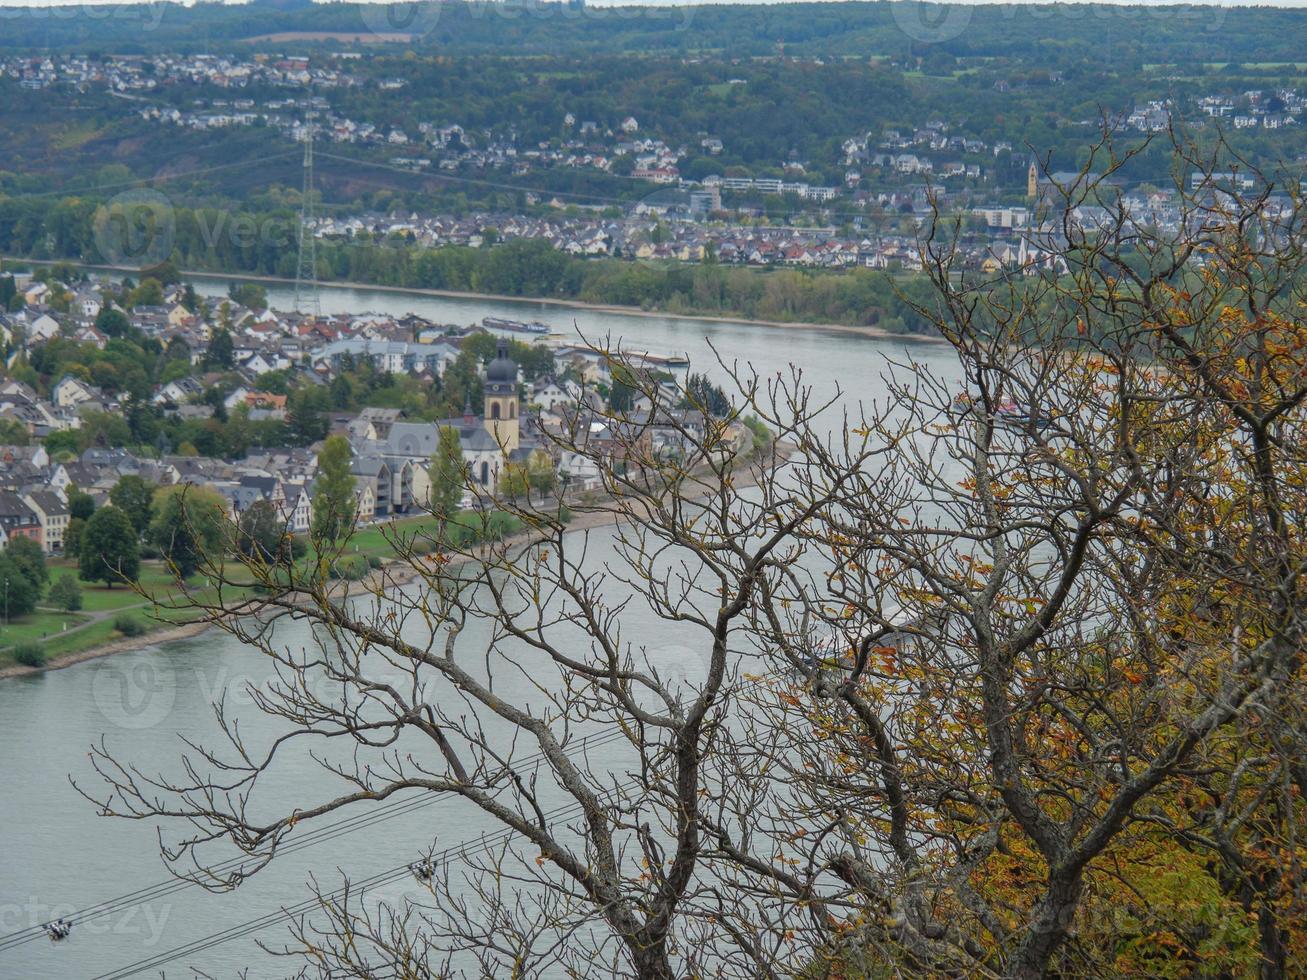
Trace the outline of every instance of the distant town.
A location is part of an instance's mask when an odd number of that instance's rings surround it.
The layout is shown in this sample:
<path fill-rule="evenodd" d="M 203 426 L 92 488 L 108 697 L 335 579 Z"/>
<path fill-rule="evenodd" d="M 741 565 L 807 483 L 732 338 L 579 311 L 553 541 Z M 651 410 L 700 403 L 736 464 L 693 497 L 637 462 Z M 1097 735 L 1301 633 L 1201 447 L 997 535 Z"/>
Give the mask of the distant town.
<path fill-rule="evenodd" d="M 469 484 L 465 505 L 500 492 L 515 467 L 537 492 L 586 492 L 599 486 L 599 461 L 631 444 L 631 430 L 656 455 L 682 459 L 692 452 L 683 433 L 703 433 L 705 410 L 684 404 L 689 362 L 668 352 L 624 351 L 624 362 L 654 379 L 661 401 L 622 385 L 607 354 L 552 335 L 541 325 L 492 318 L 472 326 L 441 325 L 414 315 L 313 316 L 245 306 L 233 299 L 200 299 L 187 286 L 146 280 L 135 289 L 155 290 L 157 302 L 119 307 L 122 286 L 105 279 L 56 280 L 43 271 L 2 276 L 13 311 L 0 315 L 0 338 L 8 351 L 8 377 L 0 382 L 0 425 L 11 444 L 0 447 L 0 525 L 5 537 L 34 537 L 50 554 L 62 553 L 70 487 L 104 500 L 123 476 L 137 476 L 153 487 L 193 482 L 211 487 L 224 497 L 234 518 L 260 500 L 273 504 L 293 534 L 309 531 L 319 438 L 343 434 L 351 445 L 359 519 L 364 523 L 422 511 L 430 503 L 430 468 L 444 428 L 456 431 Z M 340 385 L 358 371 L 436 391 L 459 370 L 468 376 L 462 411 L 447 418 L 415 417 L 399 407 L 368 406 L 341 411 Z M 140 420 L 151 419 L 209 433 L 225 425 L 250 426 L 264 434 L 241 454 L 207 455 L 191 441 L 172 446 L 159 425 L 156 446 L 140 447 Z M 131 392 L 95 354 L 110 356 L 130 342 L 158 352 L 164 371 L 157 382 Z M 67 370 L 41 379 L 31 365 L 46 366 L 55 350 Z M 751 431 L 738 421 L 729 426 L 729 437 L 742 450 L 749 446 Z M 724 413 L 728 406 L 718 390 L 707 401 Z M 559 451 L 559 442 L 587 448 L 585 453 Z"/>
<path fill-rule="evenodd" d="M 357 51 L 319 55 L 210 55 L 8 57 L 0 61 L 0 75 L 30 90 L 104 92 L 129 102 L 141 121 L 195 132 L 266 128 L 291 141 L 356 148 L 358 165 L 458 181 L 507 180 L 506 190 L 520 185 L 520 207 L 512 210 L 337 212 L 317 220 L 315 234 L 336 239 L 395 237 L 429 246 L 491 244 L 513 238 L 543 239 L 572 256 L 830 268 L 916 268 L 916 238 L 935 210 L 966 218 L 964 260 L 975 267 L 1032 266 L 1028 228 L 1037 223 L 1043 191 L 1076 173 L 1047 168 L 1039 147 L 984 136 L 991 126 L 927 117 L 912 125 L 846 133 L 825 159 L 805 158 L 793 151 L 760 165 L 734 165 L 730 139 L 708 131 L 681 141 L 633 114 L 598 119 L 561 106 L 550 137 L 528 136 L 513 123 L 481 129 L 457 118 L 417 119 L 402 125 L 361 117 L 339 104 L 347 95 L 378 109 L 410 95 L 411 79 L 383 74 Z M 1125 133 L 1164 132 L 1177 117 L 1239 132 L 1292 130 L 1299 126 L 1307 101 L 1296 88 L 1241 89 L 1212 75 L 1182 97 L 1141 100 L 1108 120 Z M 1153 181 L 1114 179 L 1127 209 L 1167 228 L 1178 215 L 1177 193 L 1161 173 Z M 606 203 L 595 196 L 531 188 L 531 176 L 587 171 L 646 187 Z M 1104 119 L 1091 116 L 1069 123 L 1090 143 Z M 1025 84 L 999 78 L 990 94 L 1001 99 Z M 1093 224 L 1099 210 L 1089 201 L 1073 217 Z M 747 78 L 733 78 L 724 87 L 747 89 Z M 1042 83 L 1056 87 L 1064 80 L 1055 70 Z"/>

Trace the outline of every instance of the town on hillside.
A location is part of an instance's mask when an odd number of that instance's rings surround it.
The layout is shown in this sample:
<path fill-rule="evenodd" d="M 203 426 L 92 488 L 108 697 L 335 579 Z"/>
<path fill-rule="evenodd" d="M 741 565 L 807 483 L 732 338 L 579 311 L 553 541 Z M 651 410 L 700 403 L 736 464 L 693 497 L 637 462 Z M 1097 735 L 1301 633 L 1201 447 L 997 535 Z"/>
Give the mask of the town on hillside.
<path fill-rule="evenodd" d="M 298 143 L 319 143 L 319 166 L 367 170 L 367 180 L 437 195 L 420 208 L 344 206 L 310 221 L 315 235 L 329 241 L 483 247 L 514 239 L 539 240 L 570 256 L 819 269 L 871 268 L 910 272 L 920 269 L 919 238 L 939 212 L 962 221 L 959 267 L 1034 270 L 1049 247 L 1038 242 L 1045 190 L 1073 179 L 1081 148 L 1093 144 L 1104 124 L 1141 139 L 1179 125 L 1197 133 L 1225 132 L 1258 148 L 1250 159 L 1283 162 L 1301 176 L 1304 159 L 1297 138 L 1307 101 L 1296 85 L 1255 86 L 1213 72 L 1181 91 L 1145 71 L 1130 100 L 1076 116 L 1058 93 L 1072 88 L 1060 70 L 1049 70 L 1038 84 L 1021 74 L 1001 74 L 972 96 L 1002 115 L 1025 115 L 1029 98 L 1059 120 L 1045 141 L 1016 139 L 985 115 L 930 101 L 871 127 L 851 121 L 819 146 L 800 150 L 777 135 L 706 129 L 689 132 L 678 117 L 561 104 L 552 116 L 524 121 L 510 112 L 485 117 L 395 115 L 395 103 L 432 97 L 415 84 L 412 65 L 358 52 L 297 53 L 265 52 L 90 56 L 78 53 L 0 56 L 0 85 L 16 85 L 27 98 L 53 100 L 66 93 L 107 100 L 105 111 L 127 112 L 146 140 L 160 131 L 224 143 L 254 133 L 292 159 Z M 1175 231 L 1181 191 L 1161 165 L 1107 178 L 1129 214 Z M 757 98 L 759 64 L 704 88 L 704 98 L 725 98 L 727 106 Z M 1119 202 L 1089 199 L 1078 202 L 1071 219 L 1092 228 Z M 496 188 L 511 207 L 468 206 Z M 824 65 L 790 58 L 774 68 L 797 73 Z M 1224 182 L 1248 191 L 1256 178 L 1244 172 Z M 709 68 L 689 58 L 678 67 L 685 77 Z M 413 200 L 399 191 L 378 198 L 392 204 Z M 1207 177 L 1181 174 L 1187 189 Z M 512 87 L 496 76 L 487 85 Z"/>
<path fill-rule="evenodd" d="M 656 457 L 685 460 L 692 455 L 708 414 L 726 415 L 731 407 L 721 390 L 689 372 L 686 358 L 623 350 L 619 362 L 602 349 L 546 333 L 543 326 L 491 318 L 472 326 L 440 325 L 415 315 L 308 315 L 269 309 L 259 286 L 234 286 L 227 298 L 200 298 L 190 285 L 146 279 L 118 283 L 49 268 L 0 276 L 9 311 L 0 315 L 7 370 L 0 389 L 0 517 L 5 541 L 17 535 L 36 539 L 50 555 L 63 552 L 70 487 L 103 503 L 123 476 L 138 477 L 152 487 L 200 483 L 222 494 L 233 520 L 261 500 L 273 504 L 291 534 L 309 532 L 320 444 L 331 435 L 345 436 L 351 448 L 359 522 L 367 523 L 425 511 L 432 499 L 431 467 L 445 429 L 456 432 L 467 480 L 463 506 L 478 507 L 517 477 L 535 493 L 584 492 L 598 488 L 601 468 L 637 441 Z M 744 450 L 753 438 L 744 422 L 729 422 L 728 444 Z"/>

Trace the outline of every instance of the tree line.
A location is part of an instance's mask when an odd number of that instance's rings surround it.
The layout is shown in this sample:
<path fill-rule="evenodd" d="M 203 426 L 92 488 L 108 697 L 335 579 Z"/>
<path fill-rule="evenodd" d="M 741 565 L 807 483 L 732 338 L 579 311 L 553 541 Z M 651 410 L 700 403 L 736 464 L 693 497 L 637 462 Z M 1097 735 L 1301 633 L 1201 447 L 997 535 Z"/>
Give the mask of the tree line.
<path fill-rule="evenodd" d="M 651 310 L 795 322 L 870 324 L 892 332 L 921 333 L 929 331 L 929 323 L 915 312 L 913 302 L 900 293 L 924 296 L 929 287 L 921 276 L 906 276 L 897 284 L 877 270 L 816 271 L 727 267 L 710 261 L 701 264 L 645 262 L 571 257 L 539 239 L 513 239 L 486 249 L 455 246 L 428 248 L 415 245 L 322 241 L 318 247 L 318 269 L 321 279 L 413 288 L 427 288 L 629 305 Z M 0 250 L 14 256 L 94 262 L 103 260 L 94 239 L 97 204 L 84 200 L 48 201 L 0 199 Z M 175 236 L 171 262 L 184 269 L 293 277 L 295 257 L 294 249 L 245 247 L 224 238 L 214 242 L 187 230 L 198 227 L 189 208 L 175 208 Z M 70 209 L 76 219 L 61 223 L 62 234 L 42 233 L 47 209 Z M 241 212 L 239 217 L 256 224 L 277 214 Z"/>

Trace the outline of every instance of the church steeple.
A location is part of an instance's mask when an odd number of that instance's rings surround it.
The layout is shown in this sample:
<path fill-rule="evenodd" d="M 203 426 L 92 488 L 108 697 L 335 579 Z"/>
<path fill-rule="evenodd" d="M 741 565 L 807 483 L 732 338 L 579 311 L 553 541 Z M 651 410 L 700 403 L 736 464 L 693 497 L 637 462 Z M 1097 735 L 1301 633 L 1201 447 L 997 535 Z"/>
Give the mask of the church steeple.
<path fill-rule="evenodd" d="M 1039 176 L 1040 174 L 1038 158 L 1032 153 L 1029 163 L 1027 174 L 1027 197 L 1033 201 L 1038 197 L 1039 191 Z"/>
<path fill-rule="evenodd" d="M 518 379 L 518 365 L 511 359 L 507 340 L 501 338 L 498 342 L 496 356 L 486 369 L 484 425 L 506 453 L 516 450 L 520 442 Z"/>

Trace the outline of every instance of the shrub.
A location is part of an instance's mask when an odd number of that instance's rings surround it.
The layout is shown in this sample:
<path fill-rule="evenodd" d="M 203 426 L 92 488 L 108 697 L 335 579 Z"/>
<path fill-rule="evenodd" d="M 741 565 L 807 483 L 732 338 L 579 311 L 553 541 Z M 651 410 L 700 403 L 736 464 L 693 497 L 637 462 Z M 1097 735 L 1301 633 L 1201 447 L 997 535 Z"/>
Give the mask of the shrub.
<path fill-rule="evenodd" d="M 490 514 L 481 531 L 483 539 L 495 541 L 500 540 L 519 531 L 522 525 L 520 521 L 512 515 L 504 512 L 497 511 Z"/>
<path fill-rule="evenodd" d="M 342 567 L 341 569 L 342 577 L 350 581 L 358 581 L 365 577 L 368 571 L 368 564 L 366 560 L 360 556 L 356 556 L 341 563 Z"/>
<path fill-rule="evenodd" d="M 143 635 L 146 631 L 145 625 L 131 615 L 125 614 L 119 614 L 113 621 L 114 629 L 127 637 L 137 637 Z"/>
<path fill-rule="evenodd" d="M 762 450 L 770 444 L 773 438 L 773 434 L 767 425 L 755 415 L 747 415 L 741 420 L 751 433 L 754 451 Z"/>
<path fill-rule="evenodd" d="M 365 577 L 368 571 L 368 562 L 362 555 L 352 555 L 342 557 L 333 564 L 329 571 L 329 577 L 333 579 L 342 579 L 348 581 L 358 581 Z"/>
<path fill-rule="evenodd" d="M 30 667 L 43 667 L 48 661 L 47 655 L 43 647 L 36 643 L 24 643 L 16 646 L 12 653 L 13 659 L 19 664 Z"/>
<path fill-rule="evenodd" d="M 64 574 L 54 582 L 50 589 L 49 596 L 50 601 L 58 607 L 67 611 L 75 611 L 81 609 L 83 604 L 82 588 L 75 576 L 71 574 Z"/>
<path fill-rule="evenodd" d="M 371 569 L 378 569 L 382 568 L 383 564 L 382 560 L 377 556 L 368 556 L 367 561 L 368 567 Z"/>

